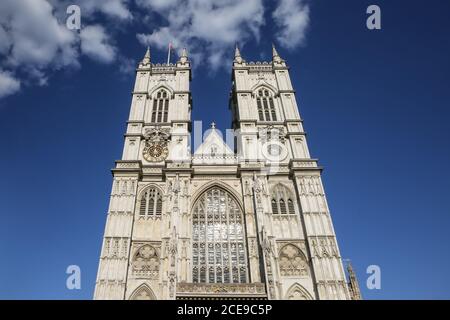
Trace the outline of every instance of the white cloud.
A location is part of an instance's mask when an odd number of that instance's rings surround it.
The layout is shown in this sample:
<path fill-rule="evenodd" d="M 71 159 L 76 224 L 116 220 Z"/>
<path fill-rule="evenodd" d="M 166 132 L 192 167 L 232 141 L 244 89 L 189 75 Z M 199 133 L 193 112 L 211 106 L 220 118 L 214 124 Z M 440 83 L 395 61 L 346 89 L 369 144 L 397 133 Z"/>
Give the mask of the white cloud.
<path fill-rule="evenodd" d="M 151 8 L 155 10 L 159 10 L 166 9 L 172 7 L 173 7 L 181 1 L 177 0 L 136 0 L 136 2 L 139 6 L 144 7 Z"/>
<path fill-rule="evenodd" d="M 224 62 L 225 57 L 231 55 L 234 44 L 238 42 L 241 46 L 251 40 L 259 41 L 261 30 L 265 23 L 265 6 L 268 6 L 269 0 L 95 0 L 79 0 L 74 3 L 81 7 L 82 29 L 80 33 L 66 29 L 66 6 L 73 4 L 73 0 L 0 0 L 0 68 L 3 84 L 2 95 L 19 90 L 20 86 L 31 83 L 45 86 L 53 71 L 65 68 L 80 67 L 80 56 L 84 54 L 94 60 L 103 63 L 119 62 L 124 73 L 133 69 L 131 60 L 121 54 L 114 44 L 113 33 L 100 24 L 113 22 L 116 30 L 124 30 L 122 26 L 128 26 L 131 20 L 142 25 L 147 18 L 159 17 L 155 21 L 163 21 L 149 33 L 137 34 L 137 38 L 141 43 L 163 49 L 172 41 L 177 51 L 186 46 L 196 66 L 205 65 L 213 69 L 228 65 L 229 61 Z M 305 0 L 278 0 L 274 11 L 266 15 L 276 26 L 276 39 L 281 46 L 291 49 L 303 43 L 309 20 L 309 8 Z M 136 16 L 143 16 L 143 19 L 133 19 L 132 2 L 137 5 Z"/>
<path fill-rule="evenodd" d="M 20 90 L 20 81 L 12 76 L 11 73 L 4 71 L 0 70 L 0 98 L 13 94 Z"/>
<path fill-rule="evenodd" d="M 78 5 L 81 10 L 82 20 L 87 17 L 90 17 L 94 14 L 99 12 L 110 18 L 118 19 L 123 20 L 127 20 L 132 19 L 132 14 L 128 8 L 129 4 L 129 0 L 76 0 L 78 1 L 70 0 L 48 0 L 58 11 L 58 17 L 64 17 L 66 13 L 66 8 L 70 5 Z"/>
<path fill-rule="evenodd" d="M 58 19 L 57 14 L 65 13 L 65 8 L 62 3 L 54 4 L 55 0 L 0 0 L 0 69 L 12 71 L 19 79 L 14 79 L 10 73 L 2 73 L 3 84 L 6 89 L 1 89 L 5 92 L 13 92 L 19 83 L 28 84 L 46 85 L 52 72 L 63 68 L 75 68 L 80 66 L 79 61 L 80 54 L 84 54 L 97 61 L 108 63 L 112 62 L 116 56 L 116 48 L 110 43 L 110 39 L 101 26 L 86 26 L 80 33 L 67 29 L 64 15 Z M 126 4 L 128 0 L 111 0 L 107 9 L 104 1 L 82 0 L 85 4 L 90 4 L 89 10 L 100 10 L 106 14 L 112 16 L 126 18 L 131 16 L 126 7 L 120 7 Z"/>
<path fill-rule="evenodd" d="M 89 26 L 82 29 L 80 34 L 81 42 L 81 49 L 82 53 L 88 56 L 93 59 L 103 63 L 109 63 L 115 60 L 116 52 L 116 48 L 109 44 L 110 40 L 105 31 L 103 27 L 98 25 Z"/>
<path fill-rule="evenodd" d="M 128 8 L 127 9 L 128 4 L 128 0 L 107 0 L 109 1 L 101 0 L 94 1 L 90 0 L 84 0 L 83 2 L 87 5 L 91 4 L 95 4 L 93 9 L 96 9 L 97 5 L 98 10 L 109 16 L 121 19 L 131 19 L 132 15 Z"/>
<path fill-rule="evenodd" d="M 278 6 L 273 13 L 272 16 L 276 25 L 279 29 L 276 35 L 278 41 L 284 48 L 292 49 L 304 43 L 305 35 L 309 22 L 309 6 L 307 5 L 305 0 L 279 0 Z"/>
<path fill-rule="evenodd" d="M 137 4 L 153 11 L 166 18 L 166 26 L 158 28 L 149 34 L 138 34 L 137 37 L 142 44 L 149 45 L 154 45 L 161 49 L 166 48 L 170 40 L 177 47 L 187 46 L 192 56 L 200 58 L 206 58 L 214 69 L 219 67 L 226 52 L 230 52 L 235 42 L 243 43 L 253 37 L 258 40 L 260 29 L 264 22 L 264 8 L 262 0 L 193 0 L 189 1 L 177 0 L 164 1 L 160 0 L 137 0 Z"/>
<path fill-rule="evenodd" d="M 7 57 L 7 63 L 12 66 L 20 66 L 24 64 L 28 65 L 32 69 L 39 69 L 44 68 L 51 64 L 53 67 L 58 68 L 62 66 L 73 65 L 77 63 L 76 36 L 56 20 L 52 14 L 52 7 L 47 1 L 41 0 L 23 0 L 19 1 L 9 0 L 3 0 L 0 5 L 0 23 L 8 33 L 10 44 L 10 53 Z"/>

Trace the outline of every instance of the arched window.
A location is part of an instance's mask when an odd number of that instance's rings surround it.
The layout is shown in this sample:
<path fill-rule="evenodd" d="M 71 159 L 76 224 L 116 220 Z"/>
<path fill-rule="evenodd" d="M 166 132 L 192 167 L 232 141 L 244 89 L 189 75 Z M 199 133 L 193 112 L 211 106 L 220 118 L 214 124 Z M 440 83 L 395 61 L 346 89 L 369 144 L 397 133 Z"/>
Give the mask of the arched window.
<path fill-rule="evenodd" d="M 237 203 L 229 193 L 222 189 L 217 187 L 213 187 L 205 192 L 196 202 L 193 209 L 193 267 L 193 283 L 245 283 L 248 281 L 247 268 L 246 248 L 242 213 Z"/>
<path fill-rule="evenodd" d="M 256 99 L 258 112 L 258 116 L 260 121 L 277 121 L 276 113 L 273 98 L 269 90 L 265 89 L 261 89 L 259 90 L 258 90 Z"/>
<path fill-rule="evenodd" d="M 296 214 L 295 207 L 295 201 L 293 197 L 291 192 L 284 186 L 279 184 L 274 187 L 272 191 L 272 196 L 271 205 L 273 214 Z"/>
<path fill-rule="evenodd" d="M 155 188 L 148 189 L 142 194 L 140 202 L 139 215 L 147 217 L 154 217 L 161 216 L 162 210 L 162 196 L 159 190 Z"/>
<path fill-rule="evenodd" d="M 168 118 L 169 96 L 169 95 L 166 90 L 161 90 L 157 92 L 156 96 L 154 96 L 153 101 L 153 107 L 152 111 L 151 122 L 167 122 Z"/>

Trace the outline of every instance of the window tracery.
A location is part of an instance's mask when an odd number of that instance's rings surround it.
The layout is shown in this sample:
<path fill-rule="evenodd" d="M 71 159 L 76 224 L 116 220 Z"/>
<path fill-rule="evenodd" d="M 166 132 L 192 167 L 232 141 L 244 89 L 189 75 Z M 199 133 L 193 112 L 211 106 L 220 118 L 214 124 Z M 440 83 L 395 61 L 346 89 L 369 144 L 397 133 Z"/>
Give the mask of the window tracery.
<path fill-rule="evenodd" d="M 152 246 L 147 244 L 140 247 L 135 254 L 132 261 L 133 269 L 133 273 L 147 276 L 154 277 L 158 275 L 159 267 L 159 258 L 156 249 Z"/>
<path fill-rule="evenodd" d="M 271 93 L 268 89 L 261 88 L 261 89 L 257 91 L 256 98 L 257 107 L 258 113 L 258 117 L 260 121 L 277 121 L 276 111 L 275 108 L 274 101 L 273 97 Z"/>
<path fill-rule="evenodd" d="M 276 215 L 281 214 L 289 214 L 291 215 L 296 214 L 295 206 L 295 202 L 293 197 L 290 191 L 284 186 L 279 184 L 274 187 L 272 191 L 272 199 L 271 201 L 272 213 Z"/>
<path fill-rule="evenodd" d="M 306 260 L 303 254 L 299 248 L 291 244 L 287 244 L 281 249 L 279 262 L 280 268 L 280 272 L 282 276 L 308 276 L 308 268 Z"/>
<path fill-rule="evenodd" d="M 145 191 L 141 197 L 139 211 L 139 215 L 142 217 L 160 217 L 162 212 L 162 197 L 161 193 L 158 189 L 154 188 L 150 188 Z"/>
<path fill-rule="evenodd" d="M 153 106 L 152 111 L 151 122 L 167 122 L 168 120 L 169 95 L 166 90 L 161 90 L 156 93 L 156 95 L 153 99 Z"/>
<path fill-rule="evenodd" d="M 237 203 L 229 193 L 217 186 L 206 191 L 197 201 L 193 210 L 193 283 L 247 283 L 247 264 L 243 222 L 243 215 Z"/>

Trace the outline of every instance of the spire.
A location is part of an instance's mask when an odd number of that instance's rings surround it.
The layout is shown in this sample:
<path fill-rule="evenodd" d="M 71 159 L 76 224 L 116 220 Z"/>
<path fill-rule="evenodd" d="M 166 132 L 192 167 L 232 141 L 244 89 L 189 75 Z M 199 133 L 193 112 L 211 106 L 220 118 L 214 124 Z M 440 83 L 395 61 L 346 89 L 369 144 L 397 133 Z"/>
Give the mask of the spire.
<path fill-rule="evenodd" d="M 143 59 L 141 63 L 144 65 L 146 65 L 150 64 L 150 49 L 148 46 L 147 49 Z"/>
<path fill-rule="evenodd" d="M 351 264 L 350 260 L 347 260 L 347 269 L 349 280 L 348 285 L 352 301 L 353 300 L 362 300 L 362 296 L 359 287 L 358 281 L 356 277 L 356 275 Z"/>
<path fill-rule="evenodd" d="M 272 56 L 274 57 L 279 56 L 278 52 L 277 51 L 274 43 L 272 43 Z"/>
<path fill-rule="evenodd" d="M 280 56 L 277 51 L 275 46 L 273 42 L 272 45 L 272 61 L 277 62 L 281 62 L 282 60 Z"/>
<path fill-rule="evenodd" d="M 236 42 L 235 49 L 235 53 L 234 62 L 239 63 L 245 62 L 244 61 L 241 56 L 239 48 L 237 43 Z"/>
<path fill-rule="evenodd" d="M 235 58 L 240 57 L 241 57 L 240 51 L 237 43 L 236 42 L 235 49 Z"/>

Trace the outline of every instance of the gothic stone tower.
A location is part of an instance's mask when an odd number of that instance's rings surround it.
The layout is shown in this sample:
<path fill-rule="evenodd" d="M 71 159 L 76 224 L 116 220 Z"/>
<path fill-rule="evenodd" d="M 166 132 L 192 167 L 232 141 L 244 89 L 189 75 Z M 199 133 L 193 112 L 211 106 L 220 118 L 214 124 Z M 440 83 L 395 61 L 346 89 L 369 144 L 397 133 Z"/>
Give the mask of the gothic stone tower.
<path fill-rule="evenodd" d="M 122 158 L 112 171 L 114 177 L 94 297 L 98 299 L 188 299 L 203 298 L 298 299 L 350 299 L 349 292 L 320 176 L 321 168 L 310 157 L 287 65 L 274 48 L 272 62 L 245 62 L 237 47 L 233 67 L 230 101 L 236 144 L 235 151 L 223 141 L 221 133 L 213 126 L 200 146 L 191 155 L 190 142 L 192 100 L 189 88 L 191 73 L 187 52 L 183 50 L 176 64 L 152 64 L 149 49 L 138 67 Z"/>

